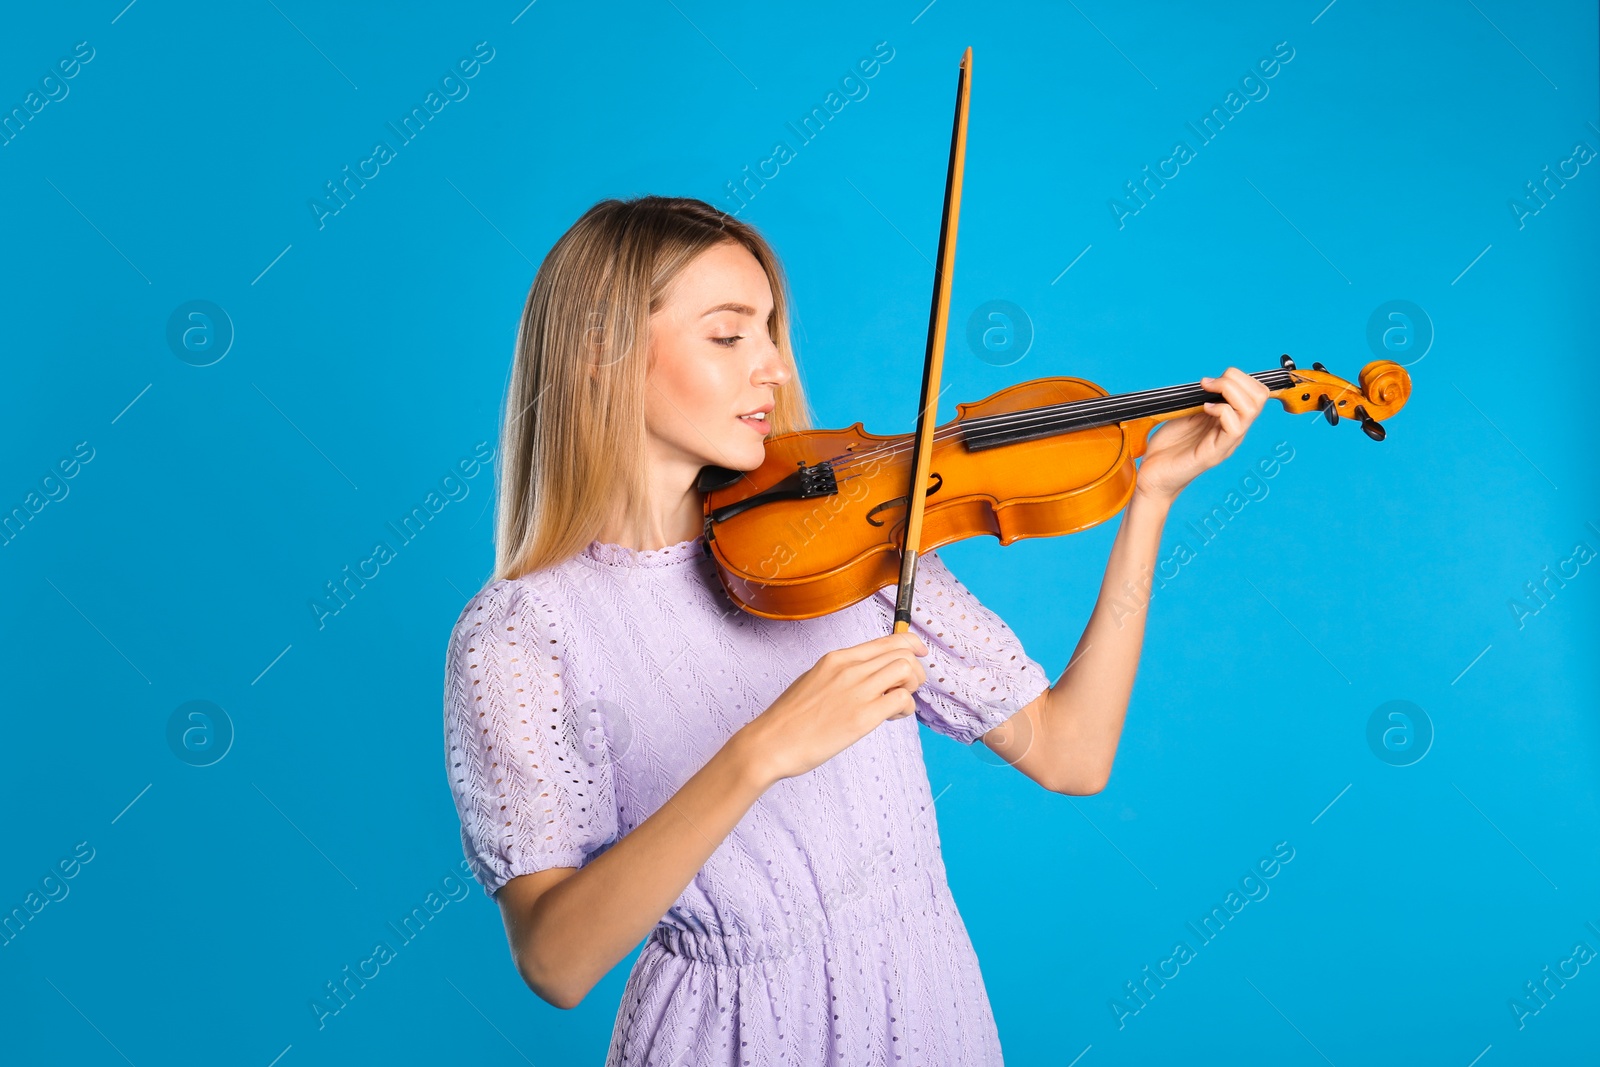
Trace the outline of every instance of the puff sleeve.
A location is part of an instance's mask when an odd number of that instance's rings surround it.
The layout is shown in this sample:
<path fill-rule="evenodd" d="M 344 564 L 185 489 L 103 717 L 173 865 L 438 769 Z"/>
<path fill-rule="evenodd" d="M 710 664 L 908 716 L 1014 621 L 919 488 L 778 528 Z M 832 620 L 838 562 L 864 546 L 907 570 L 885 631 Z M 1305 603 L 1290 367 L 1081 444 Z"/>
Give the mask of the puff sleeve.
<path fill-rule="evenodd" d="M 444 711 L 445 750 L 449 782 L 460 821 L 463 852 L 478 881 L 491 896 L 512 877 L 555 867 L 579 867 L 616 839 L 615 803 L 609 761 L 589 759 L 583 710 L 569 695 L 563 677 L 563 637 L 557 615 L 526 580 L 500 579 L 483 588 L 465 607 L 452 632 L 447 653 Z"/>
<path fill-rule="evenodd" d="M 930 650 L 923 660 L 928 680 L 916 691 L 916 717 L 931 729 L 966 745 L 1017 713 L 1052 684 L 1040 664 L 1027 655 L 1016 635 L 997 615 L 981 604 L 933 552 L 919 557 L 911 627 Z M 892 615 L 896 589 L 892 584 L 876 594 L 885 600 Z"/>

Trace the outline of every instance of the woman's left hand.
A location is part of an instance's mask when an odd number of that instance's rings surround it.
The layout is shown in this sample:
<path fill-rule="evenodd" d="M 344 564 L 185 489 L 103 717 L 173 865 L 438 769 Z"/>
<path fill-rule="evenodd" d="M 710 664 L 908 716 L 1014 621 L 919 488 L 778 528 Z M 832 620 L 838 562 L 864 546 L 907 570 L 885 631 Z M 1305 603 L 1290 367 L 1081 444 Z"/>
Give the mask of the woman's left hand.
<path fill-rule="evenodd" d="M 1264 384 L 1235 367 L 1228 367 L 1220 377 L 1199 379 L 1201 387 L 1224 396 L 1224 402 L 1205 402 L 1203 411 L 1163 423 L 1151 437 L 1136 475 L 1135 492 L 1170 503 L 1196 476 L 1227 458 L 1237 447 L 1271 394 Z"/>

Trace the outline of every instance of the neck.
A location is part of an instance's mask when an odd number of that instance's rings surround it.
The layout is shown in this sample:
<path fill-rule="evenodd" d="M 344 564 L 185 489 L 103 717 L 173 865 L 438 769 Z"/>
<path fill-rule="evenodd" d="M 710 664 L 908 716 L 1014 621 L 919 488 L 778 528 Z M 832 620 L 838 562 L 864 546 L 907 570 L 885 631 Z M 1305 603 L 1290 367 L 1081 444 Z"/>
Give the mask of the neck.
<path fill-rule="evenodd" d="M 686 458 L 668 459 L 651 454 L 647 456 L 646 499 L 630 519 L 622 502 L 597 536 L 600 541 L 642 551 L 656 550 L 693 539 L 701 534 L 704 522 L 702 496 L 695 485 L 701 466 L 700 462 Z"/>
<path fill-rule="evenodd" d="M 1002 413 L 963 420 L 961 431 L 966 447 L 973 451 L 1142 418 L 1162 418 L 1201 406 L 1204 402 L 1225 400 L 1221 394 L 1204 389 L 1197 381 L 1175 386 L 1085 399 L 1020 411 Z M 1275 391 L 1290 387 L 1294 380 L 1291 370 L 1284 368 L 1252 373 L 1253 377 Z"/>

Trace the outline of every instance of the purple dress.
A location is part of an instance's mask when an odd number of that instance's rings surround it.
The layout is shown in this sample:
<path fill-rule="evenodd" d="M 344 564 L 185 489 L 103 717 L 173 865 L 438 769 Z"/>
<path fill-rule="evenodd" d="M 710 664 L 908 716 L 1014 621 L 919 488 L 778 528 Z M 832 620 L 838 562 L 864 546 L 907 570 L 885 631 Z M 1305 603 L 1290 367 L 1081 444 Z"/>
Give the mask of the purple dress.
<path fill-rule="evenodd" d="M 931 650 L 914 717 L 888 721 L 813 771 L 774 784 L 723 840 L 646 941 L 628 977 L 609 1045 L 607 1066 L 659 1064 L 749 1067 L 822 1064 L 991 1067 L 1002 1063 L 1000 1043 L 974 950 L 948 886 L 917 723 L 968 744 L 1041 694 L 1050 681 L 1008 628 L 959 583 L 934 553 L 920 559 L 913 628 Z M 805 621 L 772 621 L 741 612 L 724 593 L 700 538 L 650 552 L 595 542 L 581 555 L 535 574 L 490 582 L 465 606 L 448 645 L 445 709 L 447 767 L 468 863 L 490 895 L 512 877 L 554 867 L 581 867 L 655 812 L 743 725 L 759 714 L 824 653 L 891 632 L 893 586 L 831 615 Z"/>

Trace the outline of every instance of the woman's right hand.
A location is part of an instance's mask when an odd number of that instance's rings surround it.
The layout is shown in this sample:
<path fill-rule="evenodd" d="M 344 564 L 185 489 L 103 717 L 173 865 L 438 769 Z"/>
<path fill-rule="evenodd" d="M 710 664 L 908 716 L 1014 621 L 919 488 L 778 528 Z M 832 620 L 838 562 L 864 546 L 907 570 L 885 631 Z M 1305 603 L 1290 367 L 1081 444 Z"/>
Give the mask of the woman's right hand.
<path fill-rule="evenodd" d="M 927 647 L 914 633 L 890 634 L 827 653 L 795 680 L 772 705 L 735 734 L 764 783 L 771 783 L 808 772 L 846 748 L 886 720 L 903 718 L 914 713 L 914 692 L 926 679 L 926 671 L 916 657 L 928 655 Z"/>

